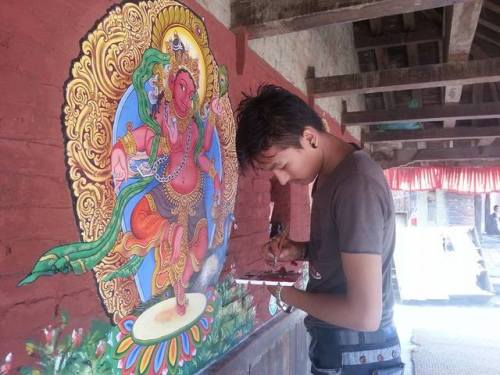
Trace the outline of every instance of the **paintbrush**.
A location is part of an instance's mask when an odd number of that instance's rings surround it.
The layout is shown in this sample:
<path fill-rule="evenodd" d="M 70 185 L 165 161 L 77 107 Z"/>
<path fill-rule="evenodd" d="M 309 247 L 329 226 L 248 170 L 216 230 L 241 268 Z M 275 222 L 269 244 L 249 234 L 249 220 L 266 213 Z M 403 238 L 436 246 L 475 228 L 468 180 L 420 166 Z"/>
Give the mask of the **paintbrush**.
<path fill-rule="evenodd" d="M 281 253 L 281 248 L 283 245 L 283 243 L 288 236 L 289 234 L 289 226 L 287 225 L 286 224 L 282 232 L 278 234 L 278 249 Z M 277 268 L 277 264 L 279 255 L 273 254 L 274 256 L 273 260 L 273 264 L 272 268 L 273 270 Z"/>

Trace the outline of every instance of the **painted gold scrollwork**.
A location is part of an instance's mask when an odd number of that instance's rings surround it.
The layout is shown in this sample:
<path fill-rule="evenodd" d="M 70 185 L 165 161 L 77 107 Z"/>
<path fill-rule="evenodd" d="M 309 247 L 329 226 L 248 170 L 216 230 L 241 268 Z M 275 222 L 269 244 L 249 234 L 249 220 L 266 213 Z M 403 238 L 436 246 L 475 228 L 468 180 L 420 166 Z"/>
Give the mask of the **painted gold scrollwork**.
<path fill-rule="evenodd" d="M 110 159 L 112 144 L 113 122 L 120 99 L 131 84 L 133 73 L 140 63 L 145 50 L 151 47 L 161 49 L 168 27 L 180 25 L 190 33 L 200 48 L 203 59 L 206 82 L 200 107 L 200 111 L 214 98 L 218 96 L 218 67 L 209 48 L 207 31 L 202 20 L 189 9 L 174 1 L 154 0 L 116 6 L 87 36 L 81 45 L 81 56 L 72 64 L 71 75 L 65 90 L 64 125 L 67 138 L 66 149 L 71 186 L 75 199 L 75 208 L 83 241 L 94 241 L 100 237 L 109 223 L 116 198 L 111 173 Z M 94 271 L 104 305 L 115 322 L 133 311 L 140 301 L 139 296 L 133 277 L 119 278 L 104 283 L 103 278 L 126 262 L 125 258 L 117 252 L 111 252 L 95 267 Z M 223 168 L 223 216 L 233 211 L 238 176 L 234 138 L 235 126 L 228 94 L 219 100 L 222 105 L 222 114 L 215 123 L 220 138 Z M 217 227 L 218 239 L 223 235 L 223 229 Z"/>
<path fill-rule="evenodd" d="M 139 295 L 133 278 L 117 278 L 110 281 L 102 281 L 103 277 L 112 272 L 125 263 L 127 259 L 117 252 L 113 252 L 103 259 L 101 263 L 94 268 L 95 276 L 99 286 L 99 292 L 102 298 L 104 304 L 108 312 L 111 313 L 113 320 L 116 324 L 120 319 L 129 314 L 130 314 L 137 305 L 139 300 Z"/>

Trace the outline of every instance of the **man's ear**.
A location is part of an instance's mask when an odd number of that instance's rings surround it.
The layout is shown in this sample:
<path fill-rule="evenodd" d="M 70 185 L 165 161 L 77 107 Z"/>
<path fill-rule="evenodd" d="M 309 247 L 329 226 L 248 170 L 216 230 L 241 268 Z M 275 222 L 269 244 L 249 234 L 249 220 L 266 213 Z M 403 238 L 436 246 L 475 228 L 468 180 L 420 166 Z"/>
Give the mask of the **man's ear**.
<path fill-rule="evenodd" d="M 313 128 L 309 127 L 305 127 L 303 131 L 302 136 L 306 142 L 310 144 L 312 148 L 317 148 L 317 144 L 318 140 L 317 133 Z"/>

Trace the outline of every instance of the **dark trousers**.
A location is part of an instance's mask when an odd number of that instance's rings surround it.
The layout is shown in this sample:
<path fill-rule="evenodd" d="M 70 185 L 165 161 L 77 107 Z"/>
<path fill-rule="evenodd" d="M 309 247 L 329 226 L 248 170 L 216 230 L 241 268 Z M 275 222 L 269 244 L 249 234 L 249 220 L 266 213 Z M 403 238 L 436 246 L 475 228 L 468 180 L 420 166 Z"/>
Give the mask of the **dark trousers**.
<path fill-rule="evenodd" d="M 396 375 L 403 374 L 404 365 L 400 358 L 400 345 L 396 330 L 392 326 L 380 329 L 374 332 L 360 332 L 349 330 L 321 327 L 307 327 L 311 338 L 309 354 L 312 365 L 311 373 L 315 375 L 331 375 L 336 374 L 351 375 Z"/>

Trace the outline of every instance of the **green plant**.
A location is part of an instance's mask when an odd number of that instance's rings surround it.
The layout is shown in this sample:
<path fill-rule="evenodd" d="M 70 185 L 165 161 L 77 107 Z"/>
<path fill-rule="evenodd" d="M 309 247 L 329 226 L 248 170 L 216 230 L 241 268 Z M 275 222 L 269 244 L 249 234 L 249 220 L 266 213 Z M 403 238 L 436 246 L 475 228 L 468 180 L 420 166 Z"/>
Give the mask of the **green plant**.
<path fill-rule="evenodd" d="M 22 375 L 47 374 L 59 375 L 74 374 L 86 375 L 97 374 L 110 374 L 116 366 L 116 362 L 111 355 L 111 351 L 107 342 L 108 334 L 112 327 L 109 323 L 97 321 L 93 322 L 89 330 L 85 332 L 82 328 L 74 329 L 71 334 L 62 334 L 68 323 L 68 317 L 66 313 L 62 313 L 60 322 L 55 326 L 50 325 L 43 330 L 44 342 L 30 341 L 26 343 L 26 352 L 37 359 L 37 367 L 24 367 L 19 370 Z"/>

